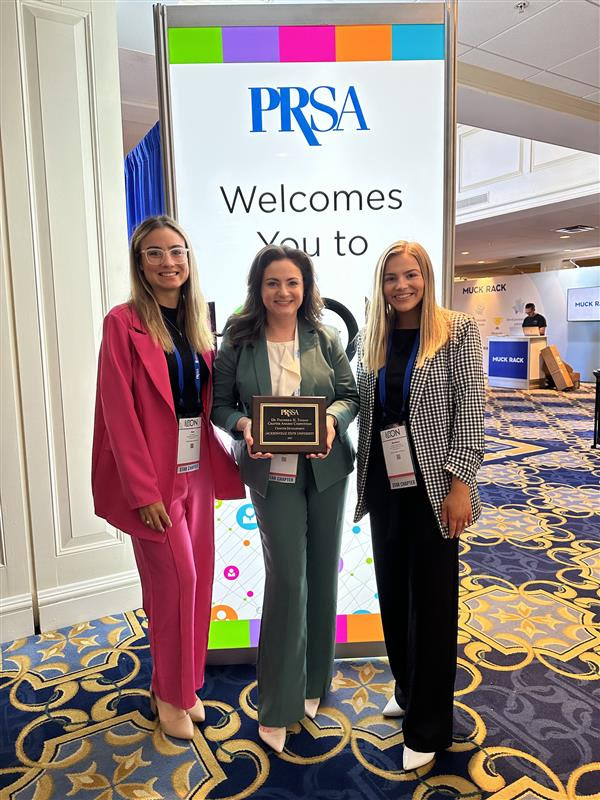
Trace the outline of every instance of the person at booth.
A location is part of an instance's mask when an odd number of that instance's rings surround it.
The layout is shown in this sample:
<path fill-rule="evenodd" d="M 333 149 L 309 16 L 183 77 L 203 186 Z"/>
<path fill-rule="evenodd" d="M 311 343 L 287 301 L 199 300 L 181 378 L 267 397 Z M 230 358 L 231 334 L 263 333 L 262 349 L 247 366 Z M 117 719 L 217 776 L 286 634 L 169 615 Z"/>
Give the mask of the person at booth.
<path fill-rule="evenodd" d="M 143 606 L 147 614 L 153 667 L 151 701 L 164 733 L 182 739 L 194 738 L 194 722 L 205 720 L 204 707 L 196 692 L 203 684 L 210 615 L 214 557 L 213 499 L 243 498 L 246 493 L 233 458 L 224 449 L 210 421 L 214 338 L 208 325 L 208 311 L 200 289 L 195 260 L 183 229 L 168 216 L 146 218 L 132 234 L 130 249 L 130 300 L 113 308 L 105 318 L 99 358 L 92 463 L 92 487 L 96 514 L 131 535 L 143 593 Z"/>
<path fill-rule="evenodd" d="M 352 371 L 337 332 L 319 322 L 323 306 L 316 284 L 312 262 L 304 252 L 285 246 L 269 245 L 258 252 L 249 271 L 247 296 L 242 310 L 229 318 L 215 364 L 214 422 L 234 437 L 242 478 L 249 487 L 262 541 L 266 575 L 257 665 L 259 737 L 279 753 L 285 747 L 286 727 L 307 716 L 313 718 L 331 682 L 335 641 L 337 582 L 344 505 L 348 481 L 354 465 L 354 449 L 346 429 L 358 412 L 358 397 Z M 251 408 L 253 395 L 318 395 L 326 397 L 327 454 L 304 456 L 254 453 Z"/>
<path fill-rule="evenodd" d="M 547 325 L 545 317 L 543 315 L 536 313 L 536 309 L 534 303 L 527 303 L 525 306 L 525 310 L 526 316 L 521 324 L 523 328 L 535 327 L 539 329 L 538 331 L 539 335 L 545 335 Z"/>
<path fill-rule="evenodd" d="M 368 512 L 370 517 L 376 578 L 387 652 L 396 690 L 383 710 L 384 717 L 404 717 L 403 769 L 414 770 L 432 760 L 436 751 L 452 745 L 453 698 L 457 653 L 458 585 L 458 537 L 481 513 L 475 476 L 482 462 L 484 449 L 484 381 L 480 335 L 474 318 L 444 309 L 436 305 L 433 269 L 427 252 L 419 243 L 399 241 L 384 250 L 375 270 L 372 298 L 365 329 L 359 334 L 357 378 L 360 399 L 356 523 Z"/>

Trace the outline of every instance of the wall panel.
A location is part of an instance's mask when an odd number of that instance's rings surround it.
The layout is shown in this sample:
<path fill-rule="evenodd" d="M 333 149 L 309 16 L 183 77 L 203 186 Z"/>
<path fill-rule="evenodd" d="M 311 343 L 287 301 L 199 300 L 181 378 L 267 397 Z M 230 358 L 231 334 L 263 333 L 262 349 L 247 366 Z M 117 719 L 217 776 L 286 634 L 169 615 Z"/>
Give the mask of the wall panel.
<path fill-rule="evenodd" d="M 7 189 L 8 239 L 19 243 L 20 259 L 11 258 L 8 266 L 13 282 L 18 365 L 27 467 L 25 478 L 30 499 L 32 558 L 42 631 L 135 605 L 139 602 L 138 584 L 129 539 L 94 516 L 90 485 L 92 432 L 97 357 L 103 317 L 110 306 L 126 298 L 127 252 L 115 11 L 113 2 L 19 2 L 11 4 L 11 31 L 3 29 L 3 43 L 13 35 L 19 47 L 6 62 L 14 88 L 2 112 L 22 116 L 22 135 L 9 136 L 4 161 L 11 164 L 11 179 Z"/>

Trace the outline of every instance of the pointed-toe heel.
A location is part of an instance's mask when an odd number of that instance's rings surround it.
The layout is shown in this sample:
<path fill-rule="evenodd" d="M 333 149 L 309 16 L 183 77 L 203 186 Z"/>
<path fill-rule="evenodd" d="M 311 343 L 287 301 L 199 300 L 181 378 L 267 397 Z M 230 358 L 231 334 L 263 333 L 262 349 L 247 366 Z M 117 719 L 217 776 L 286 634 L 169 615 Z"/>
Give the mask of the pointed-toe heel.
<path fill-rule="evenodd" d="M 286 727 L 276 727 L 272 728 L 261 726 L 259 725 L 258 731 L 259 737 L 277 753 L 281 753 L 284 749 L 286 737 Z"/>
<path fill-rule="evenodd" d="M 394 696 L 392 696 L 384 708 L 382 712 L 383 716 L 386 717 L 395 718 L 404 716 L 405 710 L 397 702 Z"/>
<path fill-rule="evenodd" d="M 187 740 L 193 740 L 195 731 L 194 725 L 188 713 L 182 709 L 178 709 L 170 704 L 162 701 L 152 692 L 150 698 L 150 702 L 152 710 L 158 717 L 159 723 L 163 732 L 170 737 Z"/>
<path fill-rule="evenodd" d="M 320 698 L 306 698 L 304 705 L 306 718 L 307 717 L 310 719 L 314 719 L 318 711 L 320 703 Z"/>
<path fill-rule="evenodd" d="M 423 752 L 415 751 L 405 745 L 403 753 L 403 769 L 406 771 L 410 771 L 418 769 L 433 760 L 435 753 L 433 752 Z"/>
<path fill-rule="evenodd" d="M 194 737 L 194 725 L 189 715 L 185 714 L 181 717 L 168 720 L 161 719 L 159 715 L 160 726 L 163 732 L 167 735 L 174 738 L 185 740 L 192 740 Z"/>
<path fill-rule="evenodd" d="M 192 708 L 188 709 L 187 712 L 193 722 L 201 723 L 205 721 L 205 709 L 202 702 L 200 698 L 198 698 L 195 704 Z"/>

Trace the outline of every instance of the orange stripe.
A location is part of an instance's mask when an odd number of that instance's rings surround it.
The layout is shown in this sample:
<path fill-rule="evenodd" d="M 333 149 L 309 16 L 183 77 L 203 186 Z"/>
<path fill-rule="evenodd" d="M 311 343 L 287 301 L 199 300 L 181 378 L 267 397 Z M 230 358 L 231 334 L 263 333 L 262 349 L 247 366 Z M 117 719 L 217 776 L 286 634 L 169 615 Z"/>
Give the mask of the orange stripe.
<path fill-rule="evenodd" d="M 364 26 L 342 26 L 336 27 L 336 61 L 386 61 L 392 59 L 392 25 L 366 25 Z"/>

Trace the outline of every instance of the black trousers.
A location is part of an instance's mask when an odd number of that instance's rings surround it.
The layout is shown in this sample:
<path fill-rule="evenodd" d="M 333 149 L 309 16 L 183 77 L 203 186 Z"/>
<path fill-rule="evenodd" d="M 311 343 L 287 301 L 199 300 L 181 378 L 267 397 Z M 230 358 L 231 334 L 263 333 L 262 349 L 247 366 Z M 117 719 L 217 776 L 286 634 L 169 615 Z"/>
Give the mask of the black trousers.
<path fill-rule="evenodd" d="M 396 682 L 396 700 L 406 712 L 403 722 L 404 742 L 411 749 L 422 752 L 433 752 L 450 747 L 452 740 L 453 700 L 457 653 L 458 591 L 458 539 L 443 539 L 420 477 L 418 487 L 390 491 L 387 477 L 380 463 L 372 465 L 367 486 L 376 576 L 385 641 L 392 673 Z M 377 443 L 373 441 L 375 461 L 379 461 L 379 457 Z"/>

